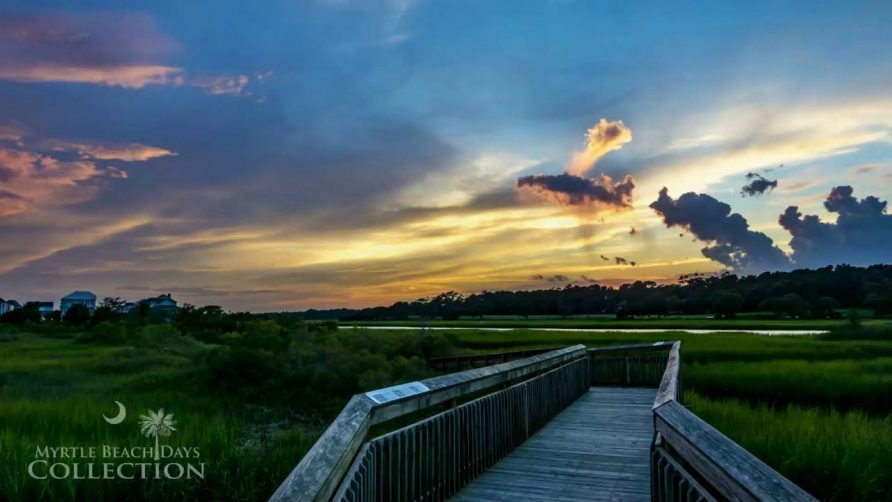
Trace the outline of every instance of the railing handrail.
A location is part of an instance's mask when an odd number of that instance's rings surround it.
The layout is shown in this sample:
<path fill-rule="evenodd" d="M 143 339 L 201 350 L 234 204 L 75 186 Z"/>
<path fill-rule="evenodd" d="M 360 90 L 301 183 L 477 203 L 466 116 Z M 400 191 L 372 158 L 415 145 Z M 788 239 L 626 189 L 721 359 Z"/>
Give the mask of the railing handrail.
<path fill-rule="evenodd" d="M 654 403 L 653 410 L 669 401 L 678 401 L 678 390 L 680 382 L 680 375 L 681 361 L 680 357 L 681 343 L 679 340 L 671 343 L 666 369 L 662 377 Z"/>
<path fill-rule="evenodd" d="M 354 395 L 328 428 L 273 494 L 269 501 L 297 500 L 302 501 L 320 501 L 329 499 L 361 446 L 370 426 L 379 423 L 406 415 L 442 402 L 462 397 L 504 383 L 535 374 L 540 371 L 588 355 L 585 345 L 575 345 L 524 359 L 439 376 L 420 381 L 429 390 L 389 402 L 378 403 L 366 394 Z"/>
<path fill-rule="evenodd" d="M 681 341 L 672 342 L 667 363 L 653 407 L 655 438 L 654 447 L 660 447 L 664 441 L 684 460 L 684 464 L 695 470 L 711 487 L 728 500 L 771 500 L 816 501 L 811 495 L 687 409 L 680 403 L 681 367 Z"/>
<path fill-rule="evenodd" d="M 655 429 L 662 441 L 667 442 L 684 460 L 688 465 L 709 481 L 712 487 L 728 500 L 766 500 L 816 501 L 816 499 L 792 482 L 674 400 L 670 400 L 655 409 Z"/>

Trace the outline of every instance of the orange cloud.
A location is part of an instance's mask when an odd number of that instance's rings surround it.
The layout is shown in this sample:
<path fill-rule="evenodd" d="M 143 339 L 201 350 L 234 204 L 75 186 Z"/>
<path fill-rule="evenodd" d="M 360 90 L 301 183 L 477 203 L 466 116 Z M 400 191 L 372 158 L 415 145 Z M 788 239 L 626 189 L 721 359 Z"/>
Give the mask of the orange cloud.
<path fill-rule="evenodd" d="M 42 65 L 38 63 L 34 66 L 25 66 L 0 68 L 0 79 L 22 82 L 60 82 L 83 83 L 136 89 L 149 85 L 179 85 L 183 83 L 183 70 L 175 67 L 156 65 L 141 65 L 106 67 L 86 67 L 51 65 Z"/>
<path fill-rule="evenodd" d="M 587 142 L 585 149 L 574 153 L 568 166 L 568 173 L 578 176 L 583 175 L 590 171 L 601 157 L 610 152 L 621 148 L 623 144 L 630 142 L 632 138 L 631 130 L 625 126 L 622 121 L 609 121 L 601 117 L 599 122 L 586 132 Z"/>
<path fill-rule="evenodd" d="M 0 148 L 0 179 L 3 183 L 3 195 L 0 199 L 0 217 L 19 213 L 36 206 L 49 205 L 61 205 L 88 200 L 92 197 L 95 187 L 77 186 L 81 182 L 104 175 L 106 171 L 91 162 L 82 161 L 66 162 L 47 156 L 30 152 Z"/>
<path fill-rule="evenodd" d="M 135 143 L 121 144 L 97 144 L 59 141 L 52 141 L 48 143 L 52 151 L 76 151 L 83 159 L 110 160 L 118 160 L 128 162 L 134 162 L 145 161 L 161 157 L 178 155 L 176 153 L 163 148 Z"/>
<path fill-rule="evenodd" d="M 0 129 L 0 139 L 15 143 L 14 147 L 0 147 L 0 218 L 33 209 L 71 204 L 89 200 L 96 195 L 99 185 L 85 182 L 103 179 L 127 179 L 127 171 L 114 166 L 106 165 L 106 161 L 138 162 L 177 154 L 166 149 L 136 143 L 116 144 L 102 144 L 56 140 L 30 141 L 24 131 L 3 125 Z M 81 159 L 69 160 L 71 152 L 77 154 Z M 56 156 L 55 152 L 69 155 Z"/>

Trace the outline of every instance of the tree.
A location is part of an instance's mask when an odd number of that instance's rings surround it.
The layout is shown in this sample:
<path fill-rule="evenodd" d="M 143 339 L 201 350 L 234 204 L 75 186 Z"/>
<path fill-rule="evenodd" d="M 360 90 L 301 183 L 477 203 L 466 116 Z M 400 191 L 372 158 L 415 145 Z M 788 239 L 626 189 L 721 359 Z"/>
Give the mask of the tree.
<path fill-rule="evenodd" d="M 892 295 L 877 293 L 870 293 L 865 299 L 864 305 L 866 308 L 873 309 L 875 316 L 880 316 L 892 314 Z"/>
<path fill-rule="evenodd" d="M 713 303 L 713 311 L 716 319 L 734 319 L 737 313 L 741 311 L 744 304 L 744 300 L 743 296 L 734 292 L 724 291 L 717 294 Z"/>
<path fill-rule="evenodd" d="M 799 318 L 804 317 L 808 313 L 809 307 L 808 303 L 795 293 L 789 293 L 779 297 L 769 297 L 760 304 L 760 309 L 773 311 L 779 317 Z"/>
<path fill-rule="evenodd" d="M 38 304 L 32 302 L 28 302 L 23 307 L 9 311 L 0 316 L 0 322 L 15 324 L 21 324 L 27 322 L 39 323 L 41 320 Z"/>
<path fill-rule="evenodd" d="M 89 309 L 85 306 L 81 304 L 74 304 L 68 308 L 62 318 L 65 323 L 76 325 L 81 325 L 87 322 L 91 316 Z"/>
<path fill-rule="evenodd" d="M 815 318 L 825 319 L 828 318 L 837 318 L 841 315 L 836 311 L 839 307 L 839 303 L 831 297 L 823 296 L 814 302 L 811 309 L 812 315 Z"/>
<path fill-rule="evenodd" d="M 90 319 L 89 324 L 90 327 L 94 326 L 102 322 L 119 320 L 123 318 L 124 306 L 126 302 L 118 297 L 106 297 L 94 311 Z"/>

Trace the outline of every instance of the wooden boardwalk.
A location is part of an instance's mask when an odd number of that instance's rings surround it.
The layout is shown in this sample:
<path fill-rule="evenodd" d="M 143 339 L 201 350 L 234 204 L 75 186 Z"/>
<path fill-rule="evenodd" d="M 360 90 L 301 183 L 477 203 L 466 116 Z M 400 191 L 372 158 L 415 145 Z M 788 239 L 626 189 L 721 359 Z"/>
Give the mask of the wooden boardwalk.
<path fill-rule="evenodd" d="M 593 387 L 515 450 L 461 490 L 452 500 L 482 502 L 509 501 L 514 502 L 531 501 L 650 500 L 650 483 L 649 450 L 654 430 L 652 408 L 657 389 Z"/>

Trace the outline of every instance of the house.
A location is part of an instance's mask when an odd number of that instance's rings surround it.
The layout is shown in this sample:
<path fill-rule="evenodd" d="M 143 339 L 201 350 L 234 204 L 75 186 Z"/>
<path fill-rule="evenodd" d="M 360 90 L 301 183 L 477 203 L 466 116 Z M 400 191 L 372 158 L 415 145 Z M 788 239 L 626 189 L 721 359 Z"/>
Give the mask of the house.
<path fill-rule="evenodd" d="M 50 301 L 37 301 L 32 303 L 36 304 L 39 312 L 42 318 L 46 318 L 53 313 L 54 309 L 54 302 Z"/>
<path fill-rule="evenodd" d="M 152 309 L 156 309 L 172 311 L 177 309 L 178 305 L 176 301 L 172 299 L 171 294 L 168 293 L 154 297 L 141 300 L 137 302 L 137 305 L 144 304 Z"/>
<path fill-rule="evenodd" d="M 96 295 L 88 291 L 74 291 L 61 299 L 60 306 L 61 315 L 64 315 L 70 307 L 76 304 L 84 305 L 89 311 L 92 314 L 96 306 Z"/>
<path fill-rule="evenodd" d="M 21 304 L 17 301 L 13 300 L 4 300 L 0 297 L 0 315 L 1 315 L 7 312 L 21 308 Z"/>

